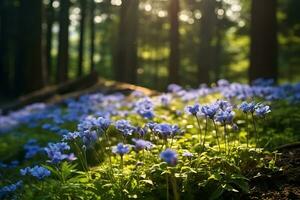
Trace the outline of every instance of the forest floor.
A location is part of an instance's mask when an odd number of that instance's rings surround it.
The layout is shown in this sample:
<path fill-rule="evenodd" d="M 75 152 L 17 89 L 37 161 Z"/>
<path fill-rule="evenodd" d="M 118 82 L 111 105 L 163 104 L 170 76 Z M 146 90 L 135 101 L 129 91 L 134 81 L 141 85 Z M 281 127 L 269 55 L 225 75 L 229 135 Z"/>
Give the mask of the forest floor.
<path fill-rule="evenodd" d="M 257 176 L 256 176 L 250 180 L 250 194 L 244 199 L 255 200 L 300 200 L 300 143 L 287 148 L 283 148 L 279 151 L 279 155 L 275 165 L 281 170 L 275 171 L 259 171 Z M 55 103 L 60 102 L 65 99 L 72 97 L 77 97 L 87 93 L 92 93 L 96 91 L 102 90 L 106 93 L 116 92 L 127 93 L 134 90 L 141 91 L 145 93 L 150 95 L 157 94 L 157 92 L 149 89 L 128 84 L 121 84 L 116 82 L 108 81 L 104 82 L 102 79 L 92 86 L 82 89 L 64 94 L 59 96 L 57 95 L 47 99 L 46 103 Z"/>
<path fill-rule="evenodd" d="M 252 188 L 249 196 L 251 200 L 300 200 L 300 143 L 290 148 L 282 149 L 276 164 L 281 170 L 277 172 L 271 173 L 273 172 L 260 172 L 260 176 L 258 176 L 252 180 L 251 180 L 250 184 Z"/>

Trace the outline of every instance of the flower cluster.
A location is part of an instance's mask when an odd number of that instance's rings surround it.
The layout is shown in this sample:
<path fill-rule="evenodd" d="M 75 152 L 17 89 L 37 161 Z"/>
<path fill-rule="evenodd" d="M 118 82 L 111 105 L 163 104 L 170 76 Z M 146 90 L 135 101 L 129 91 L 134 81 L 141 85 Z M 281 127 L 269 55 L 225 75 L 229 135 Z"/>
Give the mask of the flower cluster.
<path fill-rule="evenodd" d="M 128 153 L 130 151 L 130 147 L 127 145 L 122 144 L 124 143 L 119 143 L 118 145 L 112 148 L 112 152 L 116 154 L 119 154 L 120 156 L 124 156 L 123 155 Z"/>
<path fill-rule="evenodd" d="M 28 175 L 30 175 L 38 179 L 39 180 L 41 180 L 51 175 L 51 172 L 47 169 L 43 167 L 39 166 L 35 165 L 37 166 L 31 167 L 33 168 L 27 167 L 25 168 L 20 170 L 20 174 L 23 176 Z"/>
<path fill-rule="evenodd" d="M 133 134 L 132 133 L 137 129 L 132 125 L 131 125 L 129 121 L 125 120 L 119 120 L 115 122 L 115 126 L 117 130 L 121 132 L 124 136 L 128 136 Z"/>
<path fill-rule="evenodd" d="M 160 153 L 160 158 L 170 165 L 174 166 L 175 165 L 177 164 L 178 156 L 176 152 L 174 150 L 170 149 L 166 149 L 166 150 Z"/>
<path fill-rule="evenodd" d="M 59 143 L 48 143 L 48 146 L 45 148 L 44 149 L 47 154 L 48 158 L 50 159 L 49 162 L 54 163 L 58 163 L 64 160 L 72 161 L 77 159 L 73 153 L 68 154 L 62 153 L 65 151 L 70 150 L 70 146 L 66 143 L 65 142 L 61 142 Z"/>
<path fill-rule="evenodd" d="M 165 123 L 160 123 L 162 124 L 158 124 L 154 125 L 153 129 L 153 133 L 154 132 L 159 134 L 164 138 L 172 137 L 178 133 L 180 133 L 180 130 L 178 126 L 176 125 L 172 125 Z"/>

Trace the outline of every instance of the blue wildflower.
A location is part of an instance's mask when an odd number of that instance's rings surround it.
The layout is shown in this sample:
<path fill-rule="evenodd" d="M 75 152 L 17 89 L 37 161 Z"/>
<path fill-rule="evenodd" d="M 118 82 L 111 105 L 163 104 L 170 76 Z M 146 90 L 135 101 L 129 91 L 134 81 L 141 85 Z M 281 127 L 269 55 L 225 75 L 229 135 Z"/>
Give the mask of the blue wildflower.
<path fill-rule="evenodd" d="M 48 158 L 49 158 L 51 163 L 58 163 L 64 160 L 72 161 L 76 159 L 76 158 L 73 153 L 67 154 L 63 153 L 65 152 L 63 151 L 70 150 L 70 146 L 66 143 L 64 142 L 60 142 L 62 143 L 48 143 L 48 146 L 45 148 L 44 149 L 47 154 Z"/>
<path fill-rule="evenodd" d="M 20 170 L 20 174 L 24 176 L 26 175 L 30 175 L 40 180 L 46 177 L 50 176 L 51 172 L 47 169 L 43 167 L 39 166 L 38 167 L 37 165 L 32 168 L 28 167 L 25 168 Z"/>
<path fill-rule="evenodd" d="M 174 136 L 175 134 L 180 132 L 180 130 L 178 126 L 176 125 L 172 125 L 164 123 L 160 123 L 162 124 L 156 124 L 153 129 L 154 132 L 159 134 L 165 138 L 169 137 L 170 136 Z"/>
<path fill-rule="evenodd" d="M 232 110 L 231 108 L 227 108 L 226 110 L 220 110 L 215 117 L 216 121 L 220 122 L 222 124 L 231 124 L 233 122 L 233 118 L 235 114 Z"/>
<path fill-rule="evenodd" d="M 67 134 L 63 135 L 63 140 L 62 138 L 63 141 L 74 140 L 80 136 L 80 133 L 75 131 L 76 132 L 68 132 Z"/>
<path fill-rule="evenodd" d="M 215 104 L 210 104 L 212 105 L 206 105 L 201 108 L 201 111 L 204 115 L 205 116 L 211 119 L 213 119 L 219 109 L 219 105 Z"/>
<path fill-rule="evenodd" d="M 258 104 L 258 105 L 255 110 L 255 114 L 260 117 L 264 117 L 265 116 L 269 113 L 271 112 L 270 107 L 268 105 Z"/>
<path fill-rule="evenodd" d="M 96 143 L 98 139 L 98 135 L 96 131 L 94 130 L 86 130 L 82 132 L 80 132 L 80 137 L 81 137 L 83 142 L 87 147 L 91 147 L 93 143 L 94 145 L 95 141 Z"/>
<path fill-rule="evenodd" d="M 176 93 L 182 90 L 182 87 L 176 84 L 172 84 L 168 85 L 167 89 L 169 92 Z"/>
<path fill-rule="evenodd" d="M 194 156 L 193 153 L 189 152 L 190 151 L 186 151 L 184 152 L 183 152 L 182 156 L 185 157 L 193 157 Z"/>
<path fill-rule="evenodd" d="M 139 139 L 132 139 L 132 140 L 135 144 L 134 146 L 136 151 L 145 150 L 143 149 L 148 149 L 148 150 L 152 148 L 153 146 L 154 145 L 150 142 L 145 140 Z"/>
<path fill-rule="evenodd" d="M 245 113 L 249 113 L 248 112 L 252 113 L 254 112 L 256 107 L 256 103 L 254 102 L 246 103 L 248 102 L 242 102 L 240 106 L 239 105 L 239 109 Z"/>
<path fill-rule="evenodd" d="M 38 153 L 41 151 L 41 147 L 38 145 L 37 144 L 37 140 L 33 139 L 29 140 L 24 146 L 24 149 L 26 153 L 25 154 L 25 158 L 28 159 L 33 157 Z"/>
<path fill-rule="evenodd" d="M 17 182 L 3 187 L 1 188 L 0 189 L 0 198 L 2 198 L 10 193 L 14 192 L 23 185 L 23 180 L 22 182 L 21 180 Z"/>
<path fill-rule="evenodd" d="M 147 119 L 152 119 L 154 116 L 154 110 L 153 112 L 154 106 L 152 102 L 149 98 L 143 98 L 136 102 L 135 107 L 135 109 L 134 109 L 136 113 L 137 113 L 143 117 Z"/>
<path fill-rule="evenodd" d="M 121 132 L 124 136 L 132 135 L 132 134 L 136 129 L 135 127 L 131 125 L 129 121 L 125 120 L 119 120 L 115 122 L 115 126 L 117 130 Z"/>
<path fill-rule="evenodd" d="M 129 146 L 127 145 L 122 144 L 124 143 L 118 143 L 117 146 L 113 147 L 112 152 L 116 154 L 119 154 L 120 156 L 124 156 L 123 155 L 128 153 L 130 150 Z"/>
<path fill-rule="evenodd" d="M 178 158 L 177 157 L 177 153 L 174 151 L 170 149 L 166 149 L 166 150 L 160 153 L 160 158 L 166 162 L 170 165 L 175 166 L 177 163 Z"/>
<path fill-rule="evenodd" d="M 196 104 L 192 106 L 188 106 L 185 108 L 186 112 L 192 115 L 197 116 L 197 115 L 200 110 L 200 105 L 198 104 Z"/>

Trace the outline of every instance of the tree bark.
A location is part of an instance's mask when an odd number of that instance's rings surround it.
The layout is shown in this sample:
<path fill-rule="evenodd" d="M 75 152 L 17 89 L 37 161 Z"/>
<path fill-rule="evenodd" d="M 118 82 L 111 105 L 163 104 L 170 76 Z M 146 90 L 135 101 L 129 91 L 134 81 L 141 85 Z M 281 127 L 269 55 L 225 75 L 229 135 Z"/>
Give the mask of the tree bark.
<path fill-rule="evenodd" d="M 137 43 L 138 21 L 138 12 L 139 0 L 123 0 L 120 10 L 119 34 L 118 39 L 117 50 L 115 58 L 115 74 L 116 80 L 124 82 L 132 83 L 136 83 L 137 77 Z"/>
<path fill-rule="evenodd" d="M 95 14 L 95 4 L 94 0 L 91 0 L 90 9 L 90 36 L 91 40 L 90 53 L 90 69 L 91 73 L 95 71 L 94 55 L 95 51 L 95 24 L 94 20 Z"/>
<path fill-rule="evenodd" d="M 41 88 L 45 85 L 44 78 L 44 68 L 42 65 L 42 1 L 28 0 L 21 0 L 20 4 L 19 21 L 19 45 L 18 62 L 15 71 L 16 76 L 15 77 L 17 85 L 19 92 L 23 93 L 27 93 Z"/>
<path fill-rule="evenodd" d="M 169 16 L 170 24 L 170 33 L 169 31 L 170 37 L 170 48 L 169 65 L 169 69 L 168 67 L 169 73 L 169 83 L 177 83 L 177 85 L 180 81 L 179 75 L 180 61 L 180 57 L 179 42 L 180 38 L 179 31 L 179 25 L 178 14 L 180 10 L 179 0 L 170 0 Z"/>
<path fill-rule="evenodd" d="M 201 10 L 202 16 L 200 23 L 200 42 L 198 66 L 198 78 L 200 83 L 208 83 L 211 81 L 210 78 L 210 71 L 213 67 L 213 55 L 212 57 L 213 51 L 212 42 L 215 22 L 216 18 L 215 10 L 216 6 L 216 4 L 215 0 L 202 0 L 201 6 Z"/>
<path fill-rule="evenodd" d="M 84 38 L 85 28 L 86 10 L 87 4 L 86 0 L 80 0 L 81 13 L 80 26 L 80 36 L 79 41 L 78 54 L 78 68 L 77 75 L 78 77 L 82 76 L 83 70 L 83 65 L 84 47 Z"/>
<path fill-rule="evenodd" d="M 277 40 L 277 27 L 276 10 L 277 4 L 276 0 L 252 0 L 251 17 L 251 34 L 250 57 L 250 61 L 249 76 L 250 82 L 258 78 L 271 78 L 276 81 L 278 76 L 277 63 L 277 51 L 278 47 Z"/>
<path fill-rule="evenodd" d="M 46 82 L 49 83 L 50 83 L 53 72 L 52 59 L 51 53 L 52 47 L 52 37 L 53 39 L 52 29 L 54 21 L 54 9 L 52 5 L 54 0 L 50 0 L 47 9 L 47 17 L 46 24 L 47 22 L 46 40 L 46 75 L 47 79 Z"/>
<path fill-rule="evenodd" d="M 69 53 L 69 49 L 68 51 L 69 45 L 69 30 L 68 32 L 69 24 L 69 14 L 70 0 L 62 0 L 60 1 L 59 22 L 59 41 L 57 66 L 57 70 L 56 74 L 57 78 L 57 83 L 61 83 L 67 81 L 68 79 L 68 71 Z"/>

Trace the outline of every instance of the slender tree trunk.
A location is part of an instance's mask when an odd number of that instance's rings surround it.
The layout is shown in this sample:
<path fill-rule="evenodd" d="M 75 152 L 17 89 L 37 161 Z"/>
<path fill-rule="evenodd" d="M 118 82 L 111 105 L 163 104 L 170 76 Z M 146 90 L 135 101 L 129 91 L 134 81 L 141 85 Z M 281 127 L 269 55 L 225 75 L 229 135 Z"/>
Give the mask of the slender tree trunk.
<path fill-rule="evenodd" d="M 170 0 L 169 16 L 170 24 L 170 44 L 169 68 L 169 83 L 179 83 L 180 81 L 179 74 L 180 62 L 179 41 L 180 36 L 179 33 L 179 25 L 178 14 L 180 10 L 179 0 Z"/>
<path fill-rule="evenodd" d="M 59 22 L 59 41 L 57 67 L 57 72 L 56 70 L 57 76 L 57 82 L 60 83 L 64 82 L 68 80 L 68 71 L 69 53 L 69 49 L 68 51 L 69 45 L 69 30 L 68 32 L 69 24 L 69 14 L 70 0 L 62 0 L 60 1 Z"/>
<path fill-rule="evenodd" d="M 19 20 L 19 44 L 18 63 L 15 70 L 17 86 L 20 90 L 18 91 L 27 93 L 41 88 L 45 85 L 44 78 L 44 69 L 42 65 L 42 1 L 28 0 L 21 0 L 20 5 Z"/>
<path fill-rule="evenodd" d="M 118 39 L 117 50 L 115 60 L 115 73 L 116 80 L 126 82 L 132 83 L 136 83 L 137 77 L 136 78 L 137 68 L 137 43 L 138 21 L 138 12 L 139 0 L 123 0 L 120 10 L 119 36 Z"/>
<path fill-rule="evenodd" d="M 95 14 L 95 4 L 94 0 L 91 0 L 90 9 L 90 36 L 91 40 L 90 53 L 90 70 L 91 72 L 95 71 L 94 55 L 95 51 L 95 24 L 94 20 Z"/>
<path fill-rule="evenodd" d="M 212 57 L 213 52 L 212 43 L 214 28 L 216 17 L 215 11 L 216 5 L 216 4 L 215 0 L 202 0 L 201 6 L 201 10 L 202 16 L 200 24 L 200 42 L 198 66 L 198 78 L 200 83 L 208 83 L 211 81 L 210 78 L 210 70 L 212 69 L 213 61 L 213 55 Z"/>
<path fill-rule="evenodd" d="M 81 13 L 80 26 L 80 35 L 78 51 L 79 55 L 78 56 L 78 68 L 77 75 L 79 78 L 82 74 L 83 70 L 83 65 L 84 47 L 84 38 L 85 28 L 86 10 L 87 4 L 86 0 L 80 0 Z"/>
<path fill-rule="evenodd" d="M 52 5 L 54 0 L 50 0 L 47 9 L 47 22 L 46 40 L 46 69 L 47 83 L 50 83 L 53 72 L 52 67 L 53 69 L 52 62 L 52 58 L 51 54 L 52 46 L 52 38 L 53 34 L 52 33 L 52 29 L 54 21 L 54 9 Z"/>
<path fill-rule="evenodd" d="M 251 17 L 251 36 L 250 57 L 250 61 L 249 76 L 250 82 L 258 78 L 271 78 L 276 81 L 278 76 L 277 65 L 277 28 L 276 10 L 277 4 L 276 0 L 252 0 Z"/>

